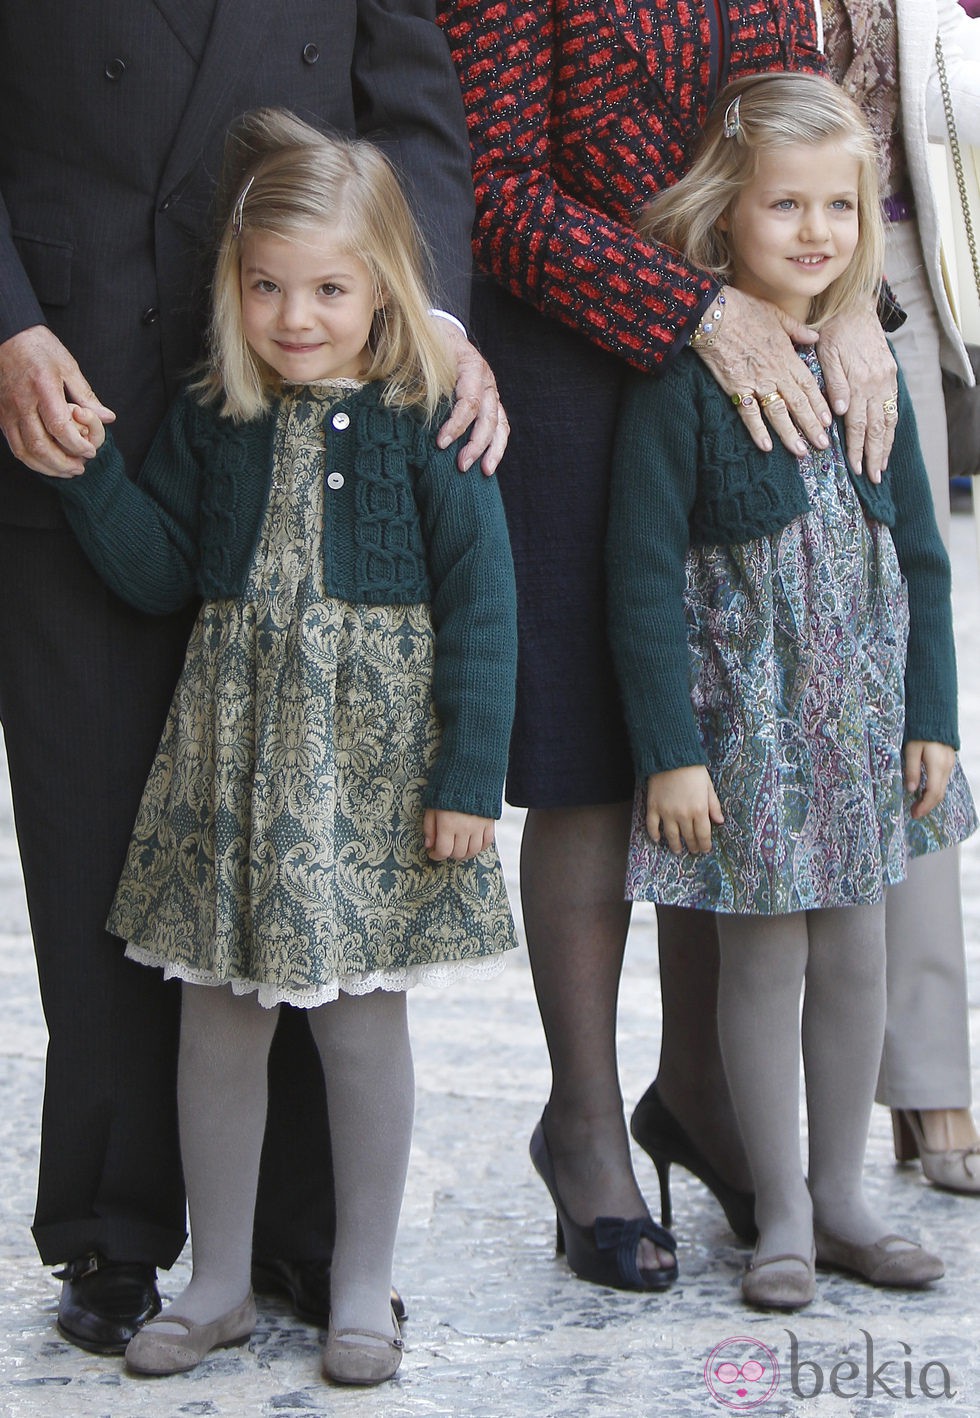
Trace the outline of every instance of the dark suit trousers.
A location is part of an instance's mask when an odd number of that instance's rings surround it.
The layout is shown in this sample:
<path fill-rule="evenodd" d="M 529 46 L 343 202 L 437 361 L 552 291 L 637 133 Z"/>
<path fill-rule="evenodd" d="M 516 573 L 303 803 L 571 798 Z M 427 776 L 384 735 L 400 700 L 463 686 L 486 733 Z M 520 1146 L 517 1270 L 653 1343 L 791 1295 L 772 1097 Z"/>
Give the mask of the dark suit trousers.
<path fill-rule="evenodd" d="M 170 1266 L 185 1242 L 185 1207 L 177 1138 L 176 1081 L 179 985 L 162 981 L 162 973 L 124 959 L 123 944 L 104 932 L 105 919 L 124 860 L 133 821 L 183 658 L 190 616 L 146 617 L 128 608 L 102 586 L 67 530 L 2 526 L 0 530 L 0 705 L 42 1000 L 48 1031 L 39 1182 L 34 1234 L 42 1260 L 51 1265 L 97 1249 L 109 1257 Z M 270 1118 L 256 1220 L 256 1248 L 265 1254 L 293 1258 L 329 1256 L 333 1227 L 329 1146 L 321 1070 L 303 1013 L 284 1009 L 270 1064 Z"/>

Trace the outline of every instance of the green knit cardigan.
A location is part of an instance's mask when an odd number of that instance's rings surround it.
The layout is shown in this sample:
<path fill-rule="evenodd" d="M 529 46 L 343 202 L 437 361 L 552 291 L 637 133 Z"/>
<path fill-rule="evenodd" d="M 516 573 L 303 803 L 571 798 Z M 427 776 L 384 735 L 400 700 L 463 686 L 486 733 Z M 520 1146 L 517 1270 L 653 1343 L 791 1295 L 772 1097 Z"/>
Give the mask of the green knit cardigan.
<path fill-rule="evenodd" d="M 421 414 L 384 407 L 377 385 L 367 385 L 331 406 L 325 417 L 323 569 L 326 593 L 353 604 L 431 604 L 436 636 L 433 696 L 442 725 L 442 746 L 426 789 L 425 805 L 490 817 L 499 817 L 513 711 L 516 668 L 516 600 L 512 559 L 497 481 L 474 470 L 460 475 L 455 464 L 457 446 L 441 451 Z M 50 479 L 61 494 L 66 514 L 93 566 L 116 593 L 144 612 L 165 613 L 200 596 L 206 600 L 242 596 L 259 535 L 272 477 L 277 407 L 253 421 L 237 425 L 184 392 L 176 401 L 157 436 L 136 482 L 130 481 L 111 436 L 77 479 Z"/>
<path fill-rule="evenodd" d="M 691 545 L 731 545 L 773 534 L 807 510 L 808 499 L 797 459 L 779 443 L 767 454 L 755 447 L 730 401 L 696 355 L 685 350 L 660 377 L 634 375 L 625 392 L 616 442 L 607 549 L 611 637 L 638 777 L 705 762 L 690 698 L 690 670 L 683 604 L 686 554 Z M 937 527 L 908 391 L 899 375 L 899 429 L 881 484 L 850 474 L 868 517 L 889 526 L 909 592 L 910 628 L 906 674 L 906 737 L 958 746 L 955 659 L 950 601 L 950 566 Z"/>

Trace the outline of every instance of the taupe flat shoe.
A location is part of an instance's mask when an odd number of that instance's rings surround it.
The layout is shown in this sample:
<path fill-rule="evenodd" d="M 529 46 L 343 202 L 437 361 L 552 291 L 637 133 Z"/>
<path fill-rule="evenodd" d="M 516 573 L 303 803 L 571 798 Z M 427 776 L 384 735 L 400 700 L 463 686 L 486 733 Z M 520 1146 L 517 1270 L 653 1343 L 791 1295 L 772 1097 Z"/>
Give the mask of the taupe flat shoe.
<path fill-rule="evenodd" d="M 742 1279 L 742 1295 L 747 1304 L 760 1309 L 796 1310 L 809 1304 L 816 1294 L 814 1254 L 808 1260 L 797 1254 L 779 1254 L 759 1260 L 754 1255 Z M 793 1268 L 775 1268 L 778 1264 L 784 1267 L 791 1262 Z"/>
<path fill-rule="evenodd" d="M 328 1331 L 322 1358 L 322 1371 L 325 1377 L 337 1383 L 357 1385 L 377 1385 L 393 1377 L 400 1365 L 404 1348 L 397 1322 L 393 1320 L 394 1336 L 370 1330 L 347 1328 L 336 1330 L 331 1325 Z M 361 1339 L 380 1341 L 376 1343 L 357 1342 Z"/>
<path fill-rule="evenodd" d="M 920 1160 L 924 1175 L 938 1187 L 958 1193 L 980 1195 L 980 1141 L 964 1148 L 930 1149 L 926 1145 L 919 1112 L 912 1110 L 892 1110 L 892 1119 L 896 1158 L 900 1161 Z"/>
<path fill-rule="evenodd" d="M 247 1342 L 258 1320 L 252 1291 L 239 1306 L 213 1321 L 201 1325 L 172 1312 L 146 1324 L 130 1341 L 125 1351 L 126 1366 L 134 1373 L 160 1376 L 189 1371 L 197 1366 L 207 1353 L 217 1348 L 233 1346 Z M 180 1325 L 185 1331 L 183 1335 L 160 1331 L 160 1324 Z"/>
<path fill-rule="evenodd" d="M 819 1266 L 842 1270 L 859 1276 L 875 1286 L 902 1288 L 917 1288 L 942 1277 L 945 1265 L 941 1259 L 907 1238 L 891 1233 L 870 1244 L 859 1245 L 815 1226 L 816 1261 Z"/>

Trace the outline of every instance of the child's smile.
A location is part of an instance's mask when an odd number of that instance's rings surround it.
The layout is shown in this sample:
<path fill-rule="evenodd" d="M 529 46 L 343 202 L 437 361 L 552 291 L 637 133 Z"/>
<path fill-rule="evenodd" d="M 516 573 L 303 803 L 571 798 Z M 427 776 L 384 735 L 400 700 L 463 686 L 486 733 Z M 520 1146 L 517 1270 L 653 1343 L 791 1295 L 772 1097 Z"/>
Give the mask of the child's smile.
<path fill-rule="evenodd" d="M 830 141 L 818 144 L 792 144 L 761 151 L 754 176 L 719 221 L 719 227 L 728 233 L 734 256 L 734 285 L 739 289 L 765 299 L 805 322 L 812 300 L 845 271 L 854 253 L 859 236 L 858 197 L 859 162 L 838 142 Z"/>
<path fill-rule="evenodd" d="M 368 342 L 377 304 L 376 287 L 366 263 L 347 249 L 335 231 L 315 229 L 286 238 L 258 231 L 245 236 L 241 272 L 243 333 L 252 351 L 285 380 L 307 382 L 343 377 L 362 377 L 372 361 Z"/>

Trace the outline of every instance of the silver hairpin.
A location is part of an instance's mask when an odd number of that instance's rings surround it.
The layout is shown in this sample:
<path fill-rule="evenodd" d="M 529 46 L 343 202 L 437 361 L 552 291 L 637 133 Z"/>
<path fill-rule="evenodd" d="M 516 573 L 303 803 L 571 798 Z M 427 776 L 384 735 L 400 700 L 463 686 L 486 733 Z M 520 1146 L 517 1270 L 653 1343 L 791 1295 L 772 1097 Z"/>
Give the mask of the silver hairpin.
<path fill-rule="evenodd" d="M 723 134 L 726 139 L 734 138 L 740 130 L 740 101 L 741 95 L 737 95 L 726 107 L 723 123 Z"/>
<path fill-rule="evenodd" d="M 232 219 L 232 231 L 235 238 L 240 236 L 243 224 L 244 203 L 248 193 L 255 179 L 255 175 L 252 173 L 236 201 Z"/>

